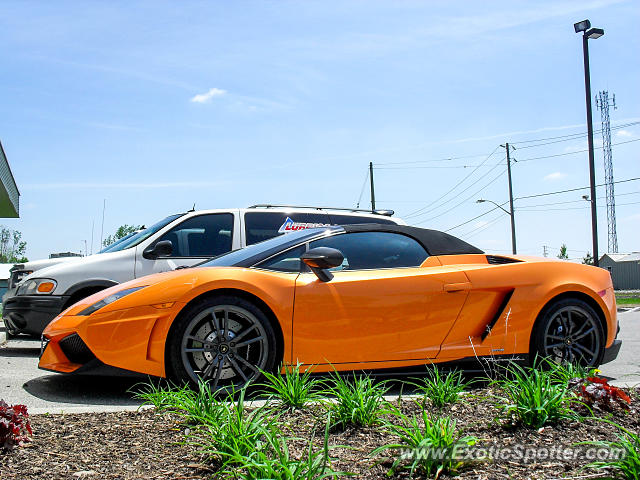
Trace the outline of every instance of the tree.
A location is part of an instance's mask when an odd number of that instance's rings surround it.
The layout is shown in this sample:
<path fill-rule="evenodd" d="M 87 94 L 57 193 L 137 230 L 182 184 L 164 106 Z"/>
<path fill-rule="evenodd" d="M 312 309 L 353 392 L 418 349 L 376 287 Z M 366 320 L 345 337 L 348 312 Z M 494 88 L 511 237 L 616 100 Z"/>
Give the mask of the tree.
<path fill-rule="evenodd" d="M 10 229 L 4 226 L 0 226 L 0 263 L 23 263 L 29 261 L 25 256 L 27 242 L 22 240 L 22 235 L 20 231 Z"/>
<path fill-rule="evenodd" d="M 567 253 L 567 249 L 566 244 L 562 244 L 562 245 L 560 248 L 560 252 L 558 256 L 559 259 L 563 259 L 565 260 L 569 258 Z"/>
<path fill-rule="evenodd" d="M 125 224 L 120 226 L 113 235 L 109 235 L 103 242 L 103 247 L 106 247 L 110 245 L 120 239 L 145 227 L 142 226 L 138 226 Z"/>
<path fill-rule="evenodd" d="M 582 263 L 588 265 L 592 265 L 594 264 L 594 260 L 590 252 L 587 252 L 584 258 L 583 259 Z"/>

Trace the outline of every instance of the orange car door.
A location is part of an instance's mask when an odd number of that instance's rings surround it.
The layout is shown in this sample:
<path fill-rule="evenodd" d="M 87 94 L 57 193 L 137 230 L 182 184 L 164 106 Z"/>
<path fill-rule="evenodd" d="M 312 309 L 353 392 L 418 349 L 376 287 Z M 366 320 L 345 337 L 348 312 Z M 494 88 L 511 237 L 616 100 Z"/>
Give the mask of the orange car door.
<path fill-rule="evenodd" d="M 378 269 L 334 272 L 334 278 L 329 282 L 323 283 L 312 273 L 303 273 L 297 278 L 293 322 L 293 363 L 300 362 L 308 365 L 405 361 L 434 358 L 461 309 L 467 295 L 468 279 L 464 273 L 445 267 L 417 267 L 413 268 Z"/>

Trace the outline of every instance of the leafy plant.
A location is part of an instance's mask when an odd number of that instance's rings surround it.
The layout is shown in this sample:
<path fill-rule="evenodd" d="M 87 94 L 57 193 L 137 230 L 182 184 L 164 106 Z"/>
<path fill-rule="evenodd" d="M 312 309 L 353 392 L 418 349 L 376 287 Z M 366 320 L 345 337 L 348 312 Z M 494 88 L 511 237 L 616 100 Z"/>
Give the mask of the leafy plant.
<path fill-rule="evenodd" d="M 574 363 L 558 364 L 548 359 L 544 359 L 541 365 L 542 367 L 550 369 L 554 374 L 554 378 L 560 383 L 568 385 L 577 380 L 580 380 L 595 376 L 600 371 L 592 367 L 586 367 L 578 363 Z"/>
<path fill-rule="evenodd" d="M 141 391 L 134 392 L 134 397 L 143 400 L 144 404 L 153 405 L 158 412 L 167 411 L 167 410 L 176 412 L 185 418 L 187 422 L 193 424 L 198 423 L 204 418 L 210 418 L 216 414 L 219 410 L 216 397 L 216 392 L 212 390 L 207 382 L 199 382 L 197 391 L 193 390 L 187 385 L 181 387 L 171 386 L 166 387 L 158 386 L 153 383 L 146 384 Z"/>
<path fill-rule="evenodd" d="M 462 372 L 457 370 L 450 371 L 444 376 L 436 365 L 427 369 L 427 373 L 425 377 L 411 383 L 429 399 L 436 408 L 442 408 L 447 405 L 457 402 L 459 398 L 459 394 L 469 386 L 470 382 L 464 382 Z"/>
<path fill-rule="evenodd" d="M 335 371 L 331 377 L 330 381 L 332 385 L 327 388 L 324 393 L 336 397 L 335 401 L 325 403 L 332 417 L 332 426 L 343 428 L 351 425 L 357 427 L 374 425 L 380 423 L 381 418 L 388 410 L 388 404 L 383 397 L 389 389 L 382 384 L 376 384 L 369 375 L 356 376 L 354 373 L 351 379 L 345 379 Z"/>
<path fill-rule="evenodd" d="M 617 424 L 603 419 L 600 420 L 610 424 L 618 430 L 616 441 L 598 441 L 582 442 L 578 445 L 590 445 L 601 448 L 606 448 L 613 454 L 611 459 L 594 461 L 586 466 L 587 468 L 600 469 L 607 469 L 612 476 L 607 478 L 630 480 L 636 480 L 640 479 L 640 435 L 636 432 L 632 432 Z"/>
<path fill-rule="evenodd" d="M 230 392 L 225 400 L 215 399 L 209 412 L 198 419 L 201 425 L 190 434 L 191 443 L 200 447 L 202 452 L 210 457 L 220 459 L 223 464 L 240 464 L 250 455 L 269 447 L 269 439 L 281 434 L 276 424 L 277 416 L 270 416 L 268 407 L 264 406 L 249 411 L 244 404 L 245 389 L 239 391 L 237 401 L 234 402 L 235 392 Z"/>
<path fill-rule="evenodd" d="M 349 475 L 349 473 L 336 471 L 332 468 L 330 463 L 328 439 L 329 435 L 330 419 L 328 419 L 324 433 L 323 449 L 317 451 L 313 451 L 313 436 L 309 442 L 306 455 L 298 460 L 292 458 L 287 443 L 287 439 L 277 435 L 271 435 L 267 437 L 269 448 L 255 452 L 247 458 L 235 472 L 224 472 L 245 480 L 271 479 L 276 480 L 312 480 L 337 477 Z"/>
<path fill-rule="evenodd" d="M 400 443 L 384 445 L 372 451 L 370 455 L 376 455 L 384 451 L 394 450 L 400 453 L 394 460 L 387 475 L 391 475 L 400 470 L 409 470 L 411 477 L 416 473 L 427 475 L 435 475 L 436 480 L 443 473 L 455 473 L 464 463 L 461 459 L 460 453 L 466 448 L 475 444 L 478 440 L 472 436 L 462 436 L 456 427 L 456 421 L 448 417 L 433 417 L 423 408 L 421 416 L 422 423 L 416 416 L 408 417 L 397 410 L 392 414 L 401 421 L 397 424 L 387 421 L 384 428 L 389 432 L 399 437 Z"/>
<path fill-rule="evenodd" d="M 10 406 L 5 401 L 0 399 L 0 448 L 10 450 L 30 440 L 29 437 L 32 433 L 26 405 L 16 405 Z"/>
<path fill-rule="evenodd" d="M 500 409 L 506 419 L 518 424 L 533 428 L 539 428 L 545 425 L 556 423 L 564 419 L 575 419 L 578 415 L 570 408 L 571 396 L 568 385 L 558 382 L 557 366 L 553 364 L 542 366 L 524 368 L 516 364 L 506 367 L 505 376 L 491 383 L 498 386 L 501 393 L 496 396 L 497 402 L 496 406 Z"/>
<path fill-rule="evenodd" d="M 304 373 L 300 374 L 300 362 L 295 366 L 289 366 L 284 368 L 284 375 L 278 373 L 262 372 L 267 381 L 259 386 L 263 387 L 262 393 L 266 394 L 271 399 L 277 399 L 283 406 L 291 408 L 303 408 L 311 402 L 318 401 L 322 398 L 321 387 L 321 382 L 317 379 L 311 378 L 312 370 L 308 368 Z"/>
<path fill-rule="evenodd" d="M 617 408 L 629 409 L 629 405 L 632 399 L 621 389 L 608 383 L 606 379 L 598 377 L 588 377 L 583 380 L 577 379 L 572 386 L 576 392 L 579 399 L 587 406 L 599 410 L 603 410 L 611 412 Z"/>

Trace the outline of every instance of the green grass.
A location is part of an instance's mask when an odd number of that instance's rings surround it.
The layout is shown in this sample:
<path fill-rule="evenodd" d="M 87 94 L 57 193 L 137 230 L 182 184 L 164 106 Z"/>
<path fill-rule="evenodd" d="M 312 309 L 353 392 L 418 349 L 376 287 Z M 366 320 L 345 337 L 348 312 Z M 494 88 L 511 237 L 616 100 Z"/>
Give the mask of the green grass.
<path fill-rule="evenodd" d="M 324 391 L 325 395 L 336 397 L 334 401 L 330 401 L 325 404 L 332 418 L 332 426 L 343 429 L 349 426 L 360 427 L 379 424 L 383 415 L 388 412 L 388 404 L 383 397 L 389 389 L 382 383 L 376 384 L 370 376 L 366 375 L 357 376 L 353 374 L 351 378 L 345 378 L 335 371 L 331 376 L 328 388 Z"/>
<path fill-rule="evenodd" d="M 502 413 L 504 419 L 516 424 L 532 428 L 539 428 L 546 425 L 557 423 L 565 419 L 575 419 L 579 417 L 571 408 L 572 395 L 568 386 L 562 379 L 566 374 L 559 365 L 550 362 L 534 367 L 522 367 L 516 364 L 506 367 L 503 377 L 491 383 L 498 388 L 498 392 L 494 397 L 496 401 L 496 406 Z"/>
<path fill-rule="evenodd" d="M 411 477 L 418 473 L 438 478 L 441 473 L 454 473 L 464 464 L 460 459 L 459 454 L 464 448 L 475 444 L 478 440 L 472 436 L 464 436 L 456 429 L 456 421 L 448 417 L 433 417 L 426 410 L 422 409 L 421 420 L 414 416 L 410 418 L 396 409 L 393 415 L 399 423 L 385 422 L 385 428 L 387 432 L 399 437 L 399 443 L 384 445 L 371 452 L 372 456 L 390 450 L 398 452 L 388 473 L 389 477 L 400 470 L 408 470 Z"/>
<path fill-rule="evenodd" d="M 430 399 L 434 407 L 440 409 L 450 404 L 456 403 L 459 399 L 459 395 L 469 386 L 470 382 L 464 382 L 462 372 L 455 370 L 442 374 L 437 366 L 428 367 L 426 376 L 411 383 L 414 387 L 423 393 L 425 397 Z"/>
<path fill-rule="evenodd" d="M 267 381 L 257 386 L 262 388 L 261 393 L 266 395 L 269 400 L 277 400 L 284 408 L 299 409 L 303 408 L 310 403 L 319 401 L 323 398 L 322 389 L 322 382 L 317 379 L 311 378 L 311 369 L 307 369 L 304 373 L 300 374 L 300 365 L 285 367 L 284 375 L 278 373 L 262 372 Z"/>
<path fill-rule="evenodd" d="M 616 304 L 619 305 L 640 305 L 640 297 L 620 297 L 616 296 Z"/>

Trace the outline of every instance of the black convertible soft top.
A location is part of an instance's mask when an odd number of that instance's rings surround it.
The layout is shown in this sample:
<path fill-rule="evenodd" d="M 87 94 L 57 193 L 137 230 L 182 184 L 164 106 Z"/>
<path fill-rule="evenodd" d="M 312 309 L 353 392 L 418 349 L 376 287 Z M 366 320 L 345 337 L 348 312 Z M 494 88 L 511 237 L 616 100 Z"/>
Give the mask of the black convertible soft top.
<path fill-rule="evenodd" d="M 483 251 L 451 235 L 439 231 L 409 226 L 393 224 L 375 224 L 363 224 L 341 225 L 346 232 L 360 232 L 369 231 L 394 232 L 410 236 L 420 243 L 427 251 L 430 256 L 468 254 L 483 254 Z"/>

